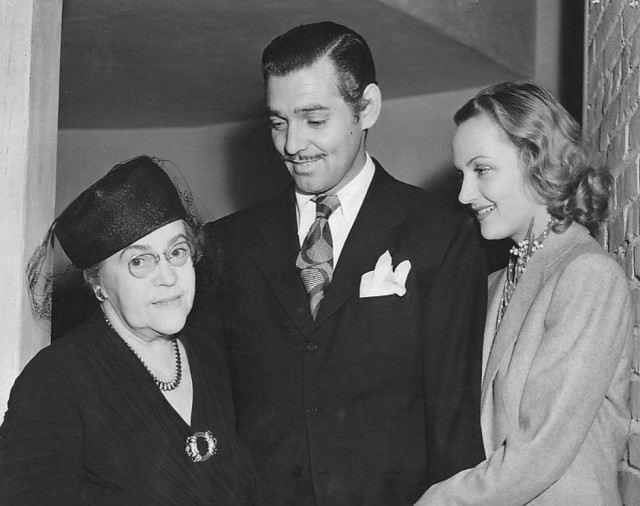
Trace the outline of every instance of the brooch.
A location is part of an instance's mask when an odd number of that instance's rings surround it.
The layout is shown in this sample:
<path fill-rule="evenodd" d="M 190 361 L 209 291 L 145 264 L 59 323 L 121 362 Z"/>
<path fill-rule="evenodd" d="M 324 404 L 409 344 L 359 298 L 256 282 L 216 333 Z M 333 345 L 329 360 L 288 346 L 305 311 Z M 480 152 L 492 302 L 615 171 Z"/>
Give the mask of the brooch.
<path fill-rule="evenodd" d="M 211 431 L 207 430 L 206 432 L 196 432 L 194 435 L 187 437 L 185 451 L 194 463 L 207 461 L 211 456 L 217 452 L 217 438 L 214 437 Z M 200 453 L 197 443 L 199 438 L 203 438 L 207 445 L 207 450 L 205 454 Z"/>

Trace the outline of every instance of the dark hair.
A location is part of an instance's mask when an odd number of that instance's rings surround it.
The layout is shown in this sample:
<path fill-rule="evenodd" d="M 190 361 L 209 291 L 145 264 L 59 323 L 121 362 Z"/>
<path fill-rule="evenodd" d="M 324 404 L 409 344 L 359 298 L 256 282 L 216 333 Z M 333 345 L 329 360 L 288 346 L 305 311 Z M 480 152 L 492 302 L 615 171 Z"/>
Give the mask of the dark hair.
<path fill-rule="evenodd" d="M 482 90 L 455 113 L 454 121 L 457 126 L 473 117 L 485 114 L 495 121 L 513 144 L 518 148 L 521 162 L 525 168 L 525 175 L 532 189 L 544 200 L 550 214 L 559 220 L 557 229 L 564 230 L 573 220 L 592 229 L 607 217 L 609 200 L 614 179 L 606 167 L 597 168 L 590 164 L 586 152 L 581 146 L 580 127 L 550 92 L 530 82 L 519 81 L 494 84 Z"/>
<path fill-rule="evenodd" d="M 358 117 L 367 104 L 362 101 L 364 90 L 369 84 L 376 83 L 375 67 L 369 46 L 362 36 L 345 26 L 326 21 L 296 27 L 274 39 L 263 52 L 262 59 L 263 76 L 266 83 L 269 76 L 283 76 L 295 71 L 309 67 L 325 56 L 331 60 L 336 70 L 338 90 L 344 100 L 352 109 L 354 116 Z"/>

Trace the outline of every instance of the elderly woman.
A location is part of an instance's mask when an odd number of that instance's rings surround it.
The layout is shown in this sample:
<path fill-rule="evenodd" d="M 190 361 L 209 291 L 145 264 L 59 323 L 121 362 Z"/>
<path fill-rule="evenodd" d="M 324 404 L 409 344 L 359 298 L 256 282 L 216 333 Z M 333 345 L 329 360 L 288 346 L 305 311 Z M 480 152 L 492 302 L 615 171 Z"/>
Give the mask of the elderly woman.
<path fill-rule="evenodd" d="M 631 417 L 627 405 L 632 347 L 632 324 L 630 294 L 624 272 L 588 233 L 605 217 L 612 178 L 607 172 L 590 166 L 579 144 L 579 127 L 551 94 L 532 83 L 501 83 L 483 90 L 460 109 L 454 117 L 457 127 L 453 141 L 454 162 L 463 179 L 459 200 L 474 211 L 486 239 L 510 238 L 515 242 L 508 267 L 489 278 L 489 306 L 484 341 L 481 422 L 487 460 L 428 489 L 417 505 L 479 505 L 506 506 L 531 505 L 622 505 L 617 483 L 617 470 L 624 448 Z"/>
<path fill-rule="evenodd" d="M 173 183 L 159 161 L 142 156 L 116 166 L 69 205 L 54 222 L 44 243 L 32 258 L 30 275 L 33 297 L 43 259 L 47 257 L 55 235 L 72 263 L 83 271 L 103 312 L 45 348 L 27 365 L 15 383 L 0 433 L 0 504 L 115 504 L 246 505 L 255 503 L 254 471 L 234 432 L 234 415 L 225 365 L 218 350 L 210 342 L 182 329 L 193 302 L 195 285 L 194 264 L 199 255 L 198 227 Z"/>

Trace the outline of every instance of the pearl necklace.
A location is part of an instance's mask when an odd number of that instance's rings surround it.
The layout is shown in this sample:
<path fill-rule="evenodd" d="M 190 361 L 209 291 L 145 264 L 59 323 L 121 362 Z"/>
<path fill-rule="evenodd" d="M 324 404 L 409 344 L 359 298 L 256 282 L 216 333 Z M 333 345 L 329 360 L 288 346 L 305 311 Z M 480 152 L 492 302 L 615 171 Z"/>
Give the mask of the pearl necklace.
<path fill-rule="evenodd" d="M 173 391 L 180 385 L 182 376 L 181 356 L 177 340 L 173 335 L 171 339 L 174 352 L 175 360 L 175 365 L 176 371 L 174 377 L 171 381 L 167 382 L 159 380 L 156 376 L 150 369 L 140 356 L 126 340 L 122 339 L 127 346 L 135 355 L 150 375 L 158 388 L 162 391 Z M 104 314 L 104 319 L 110 329 L 117 333 L 108 319 Z"/>

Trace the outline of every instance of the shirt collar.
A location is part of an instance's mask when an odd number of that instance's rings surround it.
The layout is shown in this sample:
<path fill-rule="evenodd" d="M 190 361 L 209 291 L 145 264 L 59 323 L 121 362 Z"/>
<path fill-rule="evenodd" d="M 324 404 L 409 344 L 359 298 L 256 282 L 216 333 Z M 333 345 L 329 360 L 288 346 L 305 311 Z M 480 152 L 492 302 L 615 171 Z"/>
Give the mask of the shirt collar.
<path fill-rule="evenodd" d="M 347 221 L 352 223 L 355 219 L 374 176 L 375 172 L 375 165 L 370 155 L 366 152 L 366 161 L 361 171 L 346 185 L 336 193 L 340 201 L 340 208 L 339 208 Z M 300 192 L 296 189 L 295 193 L 296 199 L 296 204 L 298 216 L 300 216 L 300 210 L 309 204 L 314 195 L 306 194 Z"/>

